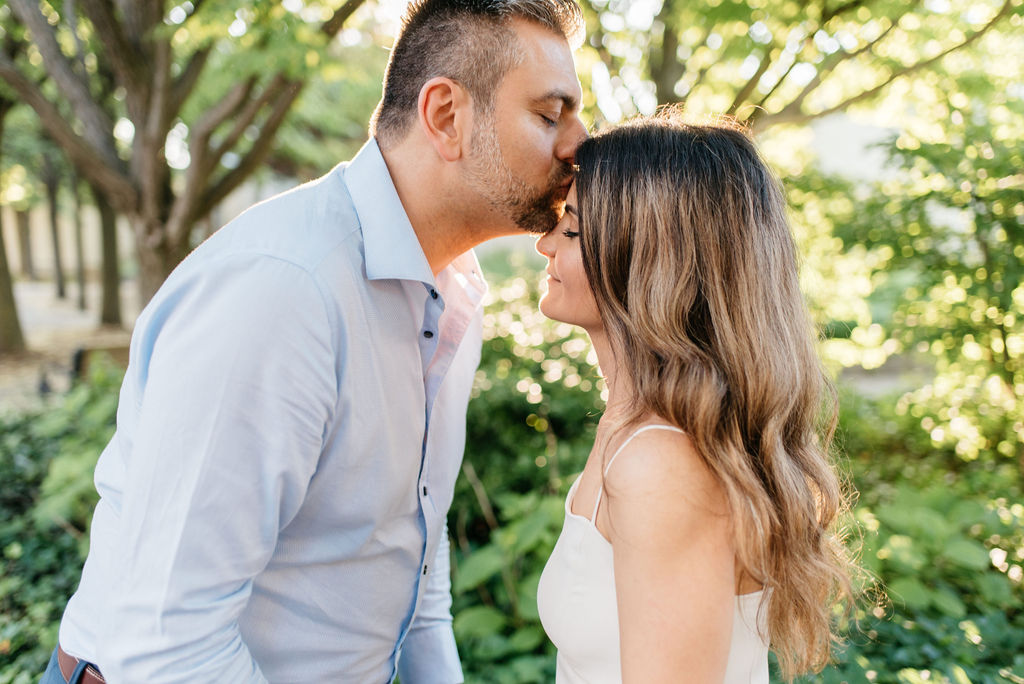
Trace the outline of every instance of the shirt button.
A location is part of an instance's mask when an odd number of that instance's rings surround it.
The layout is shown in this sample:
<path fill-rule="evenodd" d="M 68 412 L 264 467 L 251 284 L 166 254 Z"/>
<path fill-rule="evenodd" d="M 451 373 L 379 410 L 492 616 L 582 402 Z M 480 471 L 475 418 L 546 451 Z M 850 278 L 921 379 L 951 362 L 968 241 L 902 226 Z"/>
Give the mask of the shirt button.
<path fill-rule="evenodd" d="M 428 571 L 428 566 L 426 565 L 424 565 L 423 570 L 423 574 L 424 576 L 427 575 Z"/>
<path fill-rule="evenodd" d="M 438 294 L 436 290 L 431 288 L 430 293 L 431 297 L 436 300 L 438 298 Z"/>
<path fill-rule="evenodd" d="M 422 491 L 424 496 L 428 495 L 427 494 L 427 487 L 425 486 L 423 486 Z"/>
<path fill-rule="evenodd" d="M 427 330 L 423 332 L 424 337 L 428 339 L 432 338 L 434 334 L 431 330 Z"/>

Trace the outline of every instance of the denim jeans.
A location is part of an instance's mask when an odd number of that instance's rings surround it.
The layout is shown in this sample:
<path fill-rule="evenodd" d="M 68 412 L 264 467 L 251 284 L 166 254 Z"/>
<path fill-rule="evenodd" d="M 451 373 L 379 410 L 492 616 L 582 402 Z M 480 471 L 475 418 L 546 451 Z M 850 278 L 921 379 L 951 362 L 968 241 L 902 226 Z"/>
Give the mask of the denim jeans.
<path fill-rule="evenodd" d="M 80 661 L 74 671 L 70 680 L 65 680 L 60 670 L 57 655 L 57 649 L 55 648 L 52 653 L 51 658 L 39 684 L 77 684 L 79 681 L 83 672 L 88 664 L 84 661 Z"/>

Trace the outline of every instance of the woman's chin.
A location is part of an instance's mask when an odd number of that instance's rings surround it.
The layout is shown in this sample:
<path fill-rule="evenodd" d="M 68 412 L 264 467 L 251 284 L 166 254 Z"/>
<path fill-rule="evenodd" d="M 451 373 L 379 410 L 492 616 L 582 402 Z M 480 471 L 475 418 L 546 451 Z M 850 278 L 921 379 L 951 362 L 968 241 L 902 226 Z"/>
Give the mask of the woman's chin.
<path fill-rule="evenodd" d="M 538 305 L 539 310 L 545 317 L 549 318 L 553 318 L 550 312 L 550 307 L 547 301 L 547 294 L 544 294 L 541 298 Z"/>
<path fill-rule="evenodd" d="M 563 312 L 560 312 L 558 307 L 552 299 L 550 293 L 546 292 L 541 296 L 539 303 L 539 310 L 543 315 L 552 320 L 560 322 L 567 322 Z"/>

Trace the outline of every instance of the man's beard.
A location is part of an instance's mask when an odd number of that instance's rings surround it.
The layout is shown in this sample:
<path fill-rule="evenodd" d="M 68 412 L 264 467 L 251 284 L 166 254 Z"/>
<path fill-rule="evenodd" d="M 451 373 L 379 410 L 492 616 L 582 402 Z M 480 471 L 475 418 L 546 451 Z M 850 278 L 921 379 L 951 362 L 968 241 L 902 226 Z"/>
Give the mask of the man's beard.
<path fill-rule="evenodd" d="M 565 182 L 572 177 L 572 167 L 562 162 L 553 170 L 548 182 L 541 188 L 531 186 L 515 176 L 504 160 L 495 132 L 493 116 L 485 114 L 474 131 L 471 147 L 473 161 L 469 168 L 470 180 L 489 203 L 513 221 L 518 227 L 527 232 L 538 234 L 545 234 L 555 227 L 563 212 L 566 190 Z"/>

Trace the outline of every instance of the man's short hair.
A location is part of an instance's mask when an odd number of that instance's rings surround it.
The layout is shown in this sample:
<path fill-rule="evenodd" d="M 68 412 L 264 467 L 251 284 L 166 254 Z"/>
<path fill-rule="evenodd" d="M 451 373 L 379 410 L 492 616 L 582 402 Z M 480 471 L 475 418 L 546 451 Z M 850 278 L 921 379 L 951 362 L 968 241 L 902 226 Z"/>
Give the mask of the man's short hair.
<path fill-rule="evenodd" d="M 415 117 L 420 90 L 427 81 L 438 76 L 450 78 L 465 87 L 477 107 L 486 112 L 492 108 L 494 93 L 506 73 L 522 60 L 522 52 L 510 22 L 516 18 L 532 22 L 563 36 L 574 50 L 582 43 L 584 28 L 582 12 L 575 0 L 413 0 L 408 6 L 385 73 L 383 95 L 370 123 L 370 133 L 376 137 L 381 147 L 385 148 L 404 139 Z"/>

